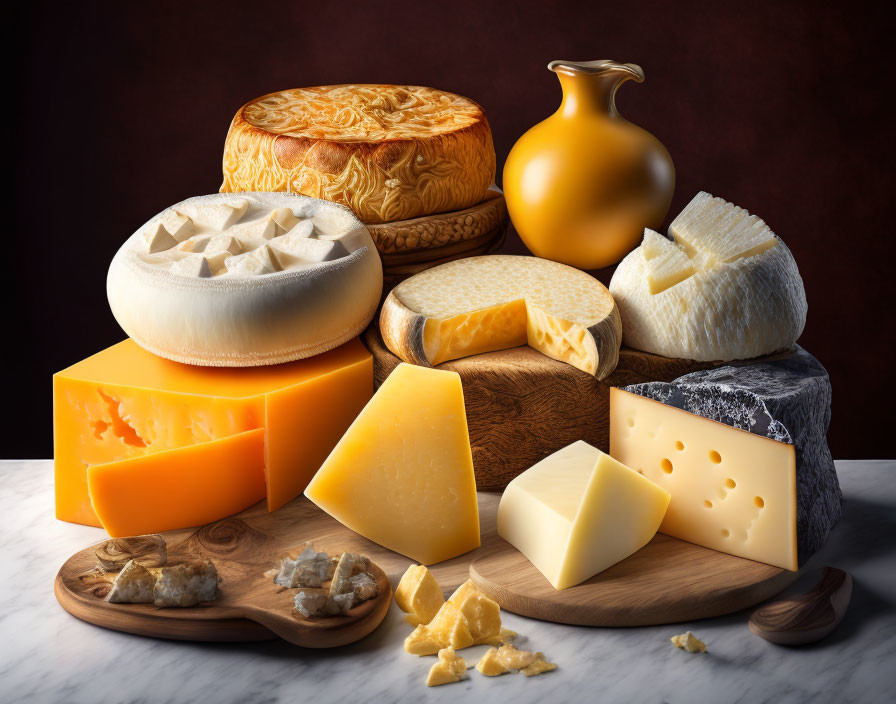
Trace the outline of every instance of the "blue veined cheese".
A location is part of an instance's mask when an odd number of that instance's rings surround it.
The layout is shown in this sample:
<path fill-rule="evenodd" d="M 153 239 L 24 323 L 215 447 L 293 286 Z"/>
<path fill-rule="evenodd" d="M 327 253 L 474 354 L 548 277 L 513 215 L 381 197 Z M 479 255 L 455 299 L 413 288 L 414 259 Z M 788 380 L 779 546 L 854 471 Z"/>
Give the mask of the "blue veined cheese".
<path fill-rule="evenodd" d="M 741 363 L 690 373 L 671 382 L 651 382 L 611 390 L 610 454 L 666 489 L 672 497 L 660 532 L 728 553 L 794 570 L 820 548 L 842 513 L 842 497 L 833 462 L 825 437 L 830 421 L 831 388 L 827 373 L 819 361 L 797 346 L 793 352 L 781 358 L 751 363 Z"/>

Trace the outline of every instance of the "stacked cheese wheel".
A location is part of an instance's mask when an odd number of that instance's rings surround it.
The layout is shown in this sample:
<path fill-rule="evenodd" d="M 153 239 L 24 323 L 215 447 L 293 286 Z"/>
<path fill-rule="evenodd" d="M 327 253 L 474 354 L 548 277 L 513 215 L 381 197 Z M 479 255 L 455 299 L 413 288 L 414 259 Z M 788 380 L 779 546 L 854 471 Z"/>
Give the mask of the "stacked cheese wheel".
<path fill-rule="evenodd" d="M 503 194 L 492 186 L 495 178 L 496 162 L 489 124 L 481 107 L 467 98 L 428 87 L 380 84 L 354 84 L 303 88 L 280 91 L 254 99 L 237 110 L 225 142 L 222 192 L 285 191 L 346 204 L 367 224 L 386 265 L 396 273 L 419 270 L 425 263 L 488 250 L 501 240 L 508 220 Z"/>

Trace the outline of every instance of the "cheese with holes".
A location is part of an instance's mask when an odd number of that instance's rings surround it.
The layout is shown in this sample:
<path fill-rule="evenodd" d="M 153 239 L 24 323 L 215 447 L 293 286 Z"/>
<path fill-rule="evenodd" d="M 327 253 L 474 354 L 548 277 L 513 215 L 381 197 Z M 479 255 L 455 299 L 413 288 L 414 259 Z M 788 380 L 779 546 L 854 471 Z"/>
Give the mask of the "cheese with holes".
<path fill-rule="evenodd" d="M 525 555 L 556 589 L 561 590 L 578 584 L 629 556 L 648 543 L 657 531 L 669 502 L 669 494 L 657 485 L 585 442 L 578 441 L 547 457 L 511 481 L 503 493 L 499 506 L 497 523 L 499 535 Z"/>
<path fill-rule="evenodd" d="M 492 255 L 456 260 L 419 273 L 396 286 L 386 299 L 380 315 L 380 327 L 384 341 L 391 351 L 405 361 L 428 366 L 463 357 L 527 344 L 550 357 L 567 363 L 600 379 L 611 373 L 616 366 L 622 333 L 619 314 L 612 296 L 601 283 L 586 273 L 552 261 L 525 256 Z"/>
<path fill-rule="evenodd" d="M 477 498 L 460 376 L 455 373 L 400 363 L 386 379 L 343 436 L 304 492 L 309 499 L 350 529 L 379 544 L 423 564 L 434 564 L 477 548 L 480 542 Z"/>
<path fill-rule="evenodd" d="M 268 367 L 237 369 L 188 366 L 152 355 L 128 339 L 55 374 L 53 379 L 56 515 L 63 520 L 101 526 L 101 510 L 109 516 L 122 510 L 118 500 L 135 500 L 145 490 L 147 511 L 151 502 L 157 521 L 135 504 L 142 533 L 206 523 L 251 505 L 267 496 L 269 511 L 278 508 L 299 494 L 373 392 L 372 357 L 358 339 L 314 358 Z M 102 509 L 90 492 L 89 477 L 95 490 L 103 492 Z M 181 466 L 185 474 L 179 477 L 165 467 Z"/>
<path fill-rule="evenodd" d="M 725 366 L 687 374 L 670 383 L 652 382 L 610 390 L 610 454 L 666 489 L 673 497 L 660 531 L 714 549 L 794 571 L 821 547 L 841 514 L 842 498 L 833 462 L 825 437 L 830 419 L 831 390 L 828 375 L 819 362 L 799 347 L 790 355 L 757 363 Z"/>
<path fill-rule="evenodd" d="M 427 87 L 401 85 L 359 84 L 291 89 L 265 95 L 242 106 L 233 119 L 224 147 L 222 192 L 263 191 L 288 191 L 348 205 L 363 221 L 381 223 L 467 208 L 482 201 L 495 178 L 496 160 L 489 124 L 480 106 L 465 97 Z"/>
<path fill-rule="evenodd" d="M 668 229 L 674 240 L 647 229 L 642 244 L 620 263 L 609 286 L 619 308 L 623 326 L 623 341 L 627 346 L 668 357 L 705 361 L 747 359 L 789 348 L 798 339 L 805 325 L 807 306 L 803 283 L 791 252 L 760 218 L 728 202 L 701 191 L 676 218 Z"/>
<path fill-rule="evenodd" d="M 233 196 L 217 194 L 194 197 L 173 205 L 148 221 L 122 245 L 109 267 L 107 293 L 112 312 L 124 331 L 142 347 L 160 356 L 193 365 L 242 367 L 277 364 L 309 357 L 337 347 L 360 334 L 373 317 L 381 297 L 382 271 L 379 256 L 367 229 L 347 208 L 310 198 L 279 193 L 243 193 Z"/>

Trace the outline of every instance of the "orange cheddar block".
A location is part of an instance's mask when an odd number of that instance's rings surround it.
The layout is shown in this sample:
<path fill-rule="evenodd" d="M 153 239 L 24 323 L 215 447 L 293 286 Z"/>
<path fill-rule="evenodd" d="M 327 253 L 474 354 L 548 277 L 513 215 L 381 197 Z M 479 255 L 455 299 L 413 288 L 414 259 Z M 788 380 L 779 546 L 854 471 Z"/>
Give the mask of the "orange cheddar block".
<path fill-rule="evenodd" d="M 194 461 L 215 441 L 258 429 L 265 429 L 263 466 L 268 509 L 273 511 L 299 495 L 373 393 L 373 366 L 370 354 L 357 338 L 333 350 L 307 359 L 274 366 L 239 368 L 198 367 L 174 362 L 147 352 L 128 339 L 53 375 L 56 514 L 62 520 L 98 526 L 102 524 L 92 505 L 88 484 L 88 469 L 165 452 L 167 460 L 175 456 L 171 452 L 195 446 Z"/>
<path fill-rule="evenodd" d="M 94 511 L 109 535 L 115 537 L 147 534 L 214 522 L 247 508 L 265 497 L 264 450 L 264 429 L 260 428 L 221 439 L 177 449 L 141 455 L 136 457 L 89 467 L 87 473 L 88 490 Z"/>

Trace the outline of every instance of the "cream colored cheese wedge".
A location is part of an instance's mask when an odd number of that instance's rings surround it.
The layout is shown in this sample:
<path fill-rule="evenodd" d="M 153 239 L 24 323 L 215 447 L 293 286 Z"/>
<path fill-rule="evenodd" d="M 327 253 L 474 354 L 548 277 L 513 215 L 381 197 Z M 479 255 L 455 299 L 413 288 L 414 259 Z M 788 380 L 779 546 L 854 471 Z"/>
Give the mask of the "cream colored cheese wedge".
<path fill-rule="evenodd" d="M 628 346 L 663 356 L 704 361 L 727 361 L 758 357 L 791 347 L 805 326 L 807 307 L 803 283 L 791 252 L 761 219 L 728 202 L 701 191 L 670 226 L 674 241 L 647 229 L 642 244 L 620 263 L 609 286 L 619 308 L 623 326 L 623 342 Z"/>
<path fill-rule="evenodd" d="M 606 377 L 616 366 L 622 333 L 619 314 L 612 296 L 601 283 L 586 273 L 559 263 L 534 257 L 490 255 L 457 260 L 422 272 L 397 285 L 386 299 L 380 317 L 380 326 L 385 343 L 393 353 L 406 361 L 425 366 L 433 366 L 449 360 L 527 344 L 550 357 L 567 363 L 598 378 Z"/>
<path fill-rule="evenodd" d="M 200 195 L 173 206 L 151 219 L 124 243 L 112 261 L 107 280 L 107 293 L 114 316 L 126 333 L 148 351 L 176 361 L 199 365 L 240 367 L 274 364 L 305 358 L 333 349 L 361 333 L 374 316 L 382 292 L 382 271 L 379 256 L 366 228 L 346 207 L 283 192 Z"/>
<path fill-rule="evenodd" d="M 578 441 L 554 453 L 511 481 L 505 490 L 499 505 L 497 527 L 499 535 L 525 555 L 556 589 L 562 590 L 580 583 L 631 555 L 649 542 L 659 527 L 670 500 L 668 492 L 623 464 L 583 441 Z"/>

